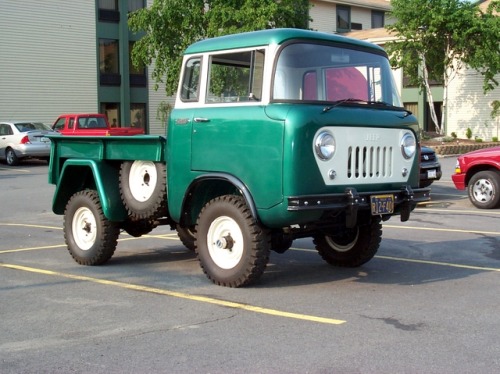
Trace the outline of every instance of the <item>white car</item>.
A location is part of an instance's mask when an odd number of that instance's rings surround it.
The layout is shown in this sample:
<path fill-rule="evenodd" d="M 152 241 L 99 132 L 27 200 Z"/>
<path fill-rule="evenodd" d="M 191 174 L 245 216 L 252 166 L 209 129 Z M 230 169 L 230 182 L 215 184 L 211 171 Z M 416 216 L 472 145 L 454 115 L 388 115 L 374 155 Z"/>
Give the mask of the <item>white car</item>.
<path fill-rule="evenodd" d="M 21 159 L 32 158 L 44 159 L 48 161 L 50 157 L 50 139 L 45 136 L 49 134 L 58 134 L 49 127 L 41 122 L 25 121 L 0 121 L 0 160 L 5 160 L 8 165 L 17 165 Z"/>

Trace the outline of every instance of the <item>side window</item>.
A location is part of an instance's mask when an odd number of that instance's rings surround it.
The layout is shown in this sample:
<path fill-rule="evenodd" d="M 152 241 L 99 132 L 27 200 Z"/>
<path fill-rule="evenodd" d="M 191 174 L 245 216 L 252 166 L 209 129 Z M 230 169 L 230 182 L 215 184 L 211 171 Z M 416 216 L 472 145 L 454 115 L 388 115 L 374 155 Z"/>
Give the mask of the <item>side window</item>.
<path fill-rule="evenodd" d="M 75 128 L 74 127 L 74 124 L 75 120 L 72 116 L 69 120 L 68 128 L 71 129 Z"/>
<path fill-rule="evenodd" d="M 198 101 L 200 81 L 201 63 L 202 60 L 200 56 L 195 58 L 192 58 L 187 61 L 185 66 L 180 95 L 182 101 Z"/>
<path fill-rule="evenodd" d="M 86 119 L 87 118 L 81 117 L 78 119 L 78 123 L 77 128 L 81 129 L 83 128 L 87 128 L 86 123 Z"/>
<path fill-rule="evenodd" d="M 10 135 L 10 126 L 9 126 L 5 124 L 0 124 L 0 135 Z"/>
<path fill-rule="evenodd" d="M 262 92 L 265 52 L 264 50 L 256 50 L 252 51 L 237 52 L 213 55 L 210 60 L 208 89 L 207 96 L 207 103 L 226 103 L 256 101 L 260 101 L 262 97 Z"/>

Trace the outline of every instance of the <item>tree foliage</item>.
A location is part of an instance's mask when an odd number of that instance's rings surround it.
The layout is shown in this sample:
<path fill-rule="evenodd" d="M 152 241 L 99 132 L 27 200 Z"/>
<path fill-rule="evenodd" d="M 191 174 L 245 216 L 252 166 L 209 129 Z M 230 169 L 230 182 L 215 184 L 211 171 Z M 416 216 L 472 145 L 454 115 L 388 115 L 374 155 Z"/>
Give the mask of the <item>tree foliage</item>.
<path fill-rule="evenodd" d="M 170 96 L 176 92 L 181 65 L 183 51 L 193 42 L 207 38 L 248 31 L 284 27 L 307 28 L 309 19 L 309 1 L 304 0 L 155 0 L 151 7 L 139 10 L 131 14 L 129 18 L 129 27 L 134 32 L 142 33 L 142 38 L 135 43 L 132 53 L 133 64 L 150 66 L 154 62 L 151 76 L 155 83 L 156 90 L 160 83 L 165 83 L 166 94 Z"/>
<path fill-rule="evenodd" d="M 387 27 L 394 35 L 398 36 L 398 40 L 388 44 L 387 49 L 390 55 L 393 66 L 402 68 L 412 83 L 423 89 L 428 87 L 428 80 L 442 81 L 445 91 L 445 105 L 448 84 L 458 70 L 465 66 L 475 69 L 483 75 L 483 87 L 485 92 L 493 89 L 500 83 L 494 78 L 500 71 L 500 19 L 496 16 L 500 10 L 500 0 L 492 1 L 486 13 L 481 12 L 478 5 L 462 0 L 391 0 L 392 9 L 391 16 L 397 21 Z M 441 130 L 440 125 L 436 123 L 437 130 Z"/>

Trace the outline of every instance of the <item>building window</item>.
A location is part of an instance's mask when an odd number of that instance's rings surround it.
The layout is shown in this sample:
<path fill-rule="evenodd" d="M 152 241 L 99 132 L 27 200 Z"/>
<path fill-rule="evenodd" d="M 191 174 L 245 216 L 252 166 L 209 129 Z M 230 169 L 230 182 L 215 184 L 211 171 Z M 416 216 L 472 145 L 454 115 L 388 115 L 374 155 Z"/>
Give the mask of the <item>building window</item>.
<path fill-rule="evenodd" d="M 336 9 L 337 17 L 337 32 L 346 32 L 351 30 L 351 9 L 349 6 L 345 6 L 337 5 Z"/>
<path fill-rule="evenodd" d="M 99 20 L 107 22 L 119 22 L 120 16 L 118 5 L 118 0 L 99 0 L 98 5 L 99 3 Z"/>
<path fill-rule="evenodd" d="M 131 103 L 130 108 L 131 127 L 143 129 L 145 133 L 146 131 L 145 125 L 146 123 L 146 104 L 142 103 Z"/>
<path fill-rule="evenodd" d="M 140 9 L 145 8 L 145 0 L 128 0 L 128 12 L 130 13 Z"/>
<path fill-rule="evenodd" d="M 118 40 L 110 39 L 99 39 L 99 49 L 100 83 L 102 85 L 121 85 L 121 77 L 119 73 L 119 61 Z"/>
<path fill-rule="evenodd" d="M 120 107 L 119 103 L 101 103 L 101 113 L 105 114 L 111 127 L 121 127 L 120 122 Z"/>
<path fill-rule="evenodd" d="M 371 16 L 371 27 L 374 28 L 381 28 L 385 26 L 385 13 L 381 11 L 372 11 Z"/>
<path fill-rule="evenodd" d="M 133 47 L 135 42 L 131 41 L 129 43 L 129 74 L 130 86 L 137 87 L 143 87 L 147 86 L 146 71 L 145 67 L 141 63 L 141 65 L 137 67 L 133 64 L 132 59 L 132 53 Z"/>

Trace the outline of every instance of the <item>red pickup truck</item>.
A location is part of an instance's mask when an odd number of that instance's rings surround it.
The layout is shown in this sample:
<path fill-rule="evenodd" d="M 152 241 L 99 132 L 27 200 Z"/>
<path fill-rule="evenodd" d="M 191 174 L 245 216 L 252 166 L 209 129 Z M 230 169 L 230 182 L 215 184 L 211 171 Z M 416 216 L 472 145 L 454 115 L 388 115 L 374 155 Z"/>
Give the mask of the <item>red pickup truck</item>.
<path fill-rule="evenodd" d="M 63 114 L 56 120 L 52 127 L 53 130 L 57 131 L 63 135 L 97 136 L 118 135 L 135 135 L 144 134 L 144 130 L 141 128 L 125 127 L 111 127 L 108 122 L 107 117 L 103 114 Z"/>

